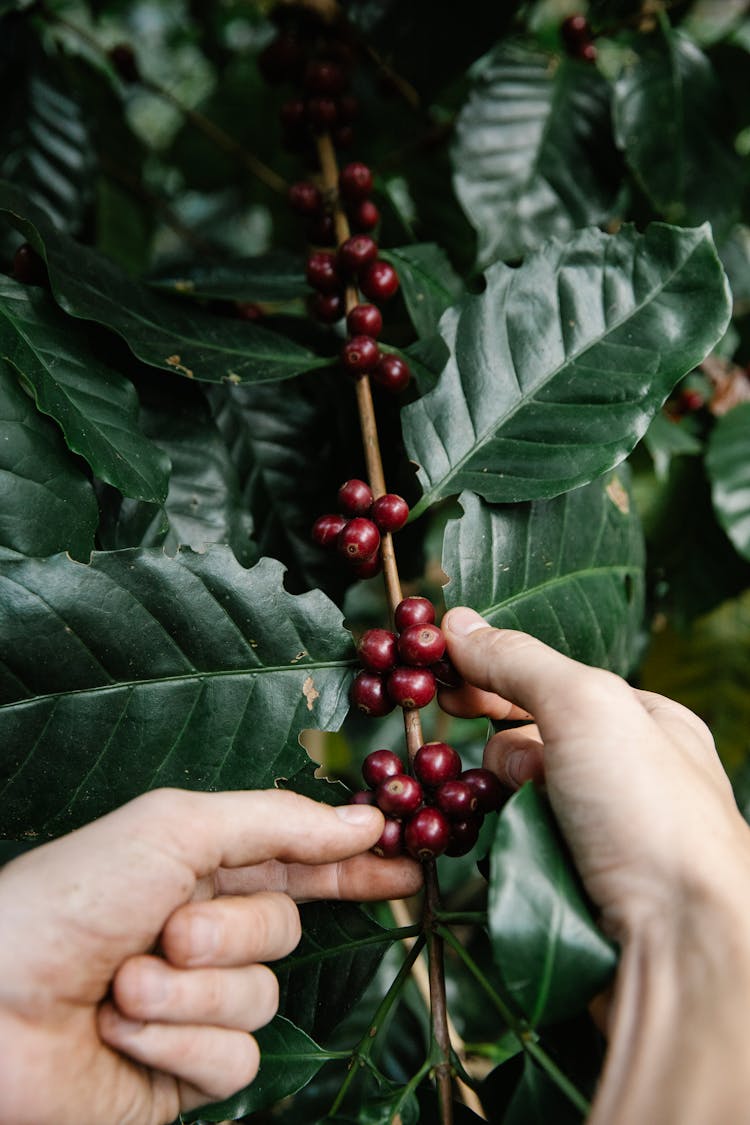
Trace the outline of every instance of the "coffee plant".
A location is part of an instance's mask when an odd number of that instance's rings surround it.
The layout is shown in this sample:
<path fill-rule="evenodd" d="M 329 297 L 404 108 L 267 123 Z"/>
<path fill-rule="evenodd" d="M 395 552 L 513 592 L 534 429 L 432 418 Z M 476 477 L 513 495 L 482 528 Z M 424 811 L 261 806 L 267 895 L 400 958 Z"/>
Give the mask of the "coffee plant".
<path fill-rule="evenodd" d="M 563 0 L 446 5 L 388 0 L 234 0 L 204 5 L 183 0 L 0 0 L 0 775 L 3 857 L 80 825 L 154 786 L 214 789 L 287 787 L 329 803 L 376 801 L 388 815 L 380 855 L 412 854 L 424 863 L 425 893 L 419 905 L 307 904 L 300 947 L 279 966 L 281 1013 L 258 1035 L 264 1059 L 256 1082 L 226 1102 L 183 1117 L 183 1121 L 493 1122 L 563 1124 L 585 1119 L 605 1047 L 587 1006 L 610 982 L 618 953 L 600 933 L 540 789 L 528 785 L 511 797 L 480 768 L 487 722 L 450 719 L 434 697 L 454 681 L 439 627 L 441 608 L 467 603 L 495 625 L 529 631 L 567 654 L 681 699 L 711 723 L 741 804 L 749 803 L 747 674 L 750 669 L 750 200 L 750 21 L 744 0 L 593 0 L 584 11 Z"/>

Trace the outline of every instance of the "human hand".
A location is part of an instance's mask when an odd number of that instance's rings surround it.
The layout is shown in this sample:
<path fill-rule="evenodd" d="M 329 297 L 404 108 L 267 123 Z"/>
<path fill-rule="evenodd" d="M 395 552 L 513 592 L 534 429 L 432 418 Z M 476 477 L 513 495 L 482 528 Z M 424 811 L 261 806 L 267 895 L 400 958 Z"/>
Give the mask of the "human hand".
<path fill-rule="evenodd" d="M 229 1096 L 255 1078 L 260 1054 L 251 1033 L 271 1020 L 279 1003 L 277 979 L 265 964 L 294 950 L 301 933 L 295 898 L 385 899 L 413 894 L 422 882 L 418 865 L 409 860 L 383 860 L 367 852 L 382 832 L 382 813 L 367 806 L 331 807 L 282 791 L 205 794 L 176 790 L 152 791 L 80 830 L 19 857 L 0 871 L 0 1125 L 160 1125 L 199 1105 Z"/>
<path fill-rule="evenodd" d="M 747 1031 L 750 1002 L 750 918 L 746 905 L 750 888 L 750 829 L 742 818 L 707 727 L 686 708 L 661 696 L 634 689 L 614 674 L 577 663 L 523 633 L 491 629 L 479 615 L 463 607 L 451 610 L 442 621 L 449 656 L 466 684 L 440 693 L 441 707 L 461 716 L 485 714 L 494 719 L 535 719 L 530 724 L 493 735 L 485 750 L 485 764 L 514 789 L 529 780 L 544 780 L 553 809 L 590 896 L 600 909 L 603 928 L 622 945 L 610 1018 L 610 1047 L 588 1125 L 710 1125 L 746 1125 L 750 1100 L 750 1052 Z"/>

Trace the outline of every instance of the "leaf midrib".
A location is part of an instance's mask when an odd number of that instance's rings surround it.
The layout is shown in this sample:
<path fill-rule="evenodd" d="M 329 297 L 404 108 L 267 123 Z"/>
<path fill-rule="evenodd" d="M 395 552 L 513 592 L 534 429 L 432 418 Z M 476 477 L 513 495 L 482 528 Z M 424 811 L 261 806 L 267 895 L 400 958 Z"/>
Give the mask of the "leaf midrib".
<path fill-rule="evenodd" d="M 511 607 L 531 598 L 538 596 L 547 591 L 570 582 L 583 581 L 602 576 L 620 576 L 625 577 L 630 574 L 639 573 L 641 569 L 637 564 L 625 565 L 592 567 L 581 570 L 572 571 L 563 575 L 559 575 L 518 594 L 513 595 L 503 600 L 482 608 L 481 612 L 485 616 Z"/>

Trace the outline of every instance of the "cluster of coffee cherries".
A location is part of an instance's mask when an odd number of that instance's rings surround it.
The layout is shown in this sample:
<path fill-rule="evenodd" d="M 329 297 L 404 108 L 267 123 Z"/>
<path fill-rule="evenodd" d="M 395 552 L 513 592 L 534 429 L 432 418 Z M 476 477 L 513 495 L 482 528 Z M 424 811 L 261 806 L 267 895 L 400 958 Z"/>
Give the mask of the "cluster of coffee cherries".
<path fill-rule="evenodd" d="M 581 14 L 573 14 L 565 19 L 560 28 L 561 37 L 567 54 L 582 61 L 592 63 L 596 60 L 597 54 L 596 46 L 593 40 L 591 28 L 585 16 Z"/>
<path fill-rule="evenodd" d="M 381 857 L 392 858 L 407 853 L 419 860 L 433 859 L 440 855 L 459 856 L 468 853 L 475 844 L 485 814 L 500 809 L 506 798 L 506 793 L 495 775 L 487 769 L 462 769 L 461 758 L 455 749 L 442 741 L 426 742 L 417 752 L 413 764 L 413 774 L 407 773 L 400 758 L 389 749 L 379 749 L 369 754 L 363 763 L 362 775 L 369 788 L 353 793 L 350 803 L 377 805 L 386 816 L 383 833 L 372 850 Z"/>
<path fill-rule="evenodd" d="M 339 513 L 322 515 L 314 523 L 311 534 L 314 542 L 319 546 L 334 550 L 349 563 L 358 578 L 369 578 L 380 572 L 382 565 L 380 553 L 381 534 L 398 532 L 404 525 L 409 515 L 409 506 L 398 494 L 388 493 L 374 499 L 371 487 L 364 481 L 354 478 L 341 485 L 337 493 Z"/>
<path fill-rule="evenodd" d="M 438 683 L 454 687 L 460 682 L 451 664 L 445 656 L 445 640 L 441 630 L 435 623 L 435 608 L 428 598 L 411 596 L 402 600 L 395 609 L 394 621 L 397 632 L 379 628 L 369 629 L 360 637 L 357 648 L 363 670 L 356 675 L 351 688 L 351 701 L 364 714 L 374 717 L 386 716 L 397 705 L 408 711 L 425 707 L 434 697 Z"/>

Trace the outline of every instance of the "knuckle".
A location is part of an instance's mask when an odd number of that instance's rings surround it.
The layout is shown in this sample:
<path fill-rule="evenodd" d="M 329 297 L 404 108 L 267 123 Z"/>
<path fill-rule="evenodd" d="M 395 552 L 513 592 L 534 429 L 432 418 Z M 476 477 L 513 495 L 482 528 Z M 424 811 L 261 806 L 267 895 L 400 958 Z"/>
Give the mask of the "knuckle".
<path fill-rule="evenodd" d="M 254 1080 L 257 1075 L 260 1064 L 260 1051 L 256 1040 L 246 1032 L 225 1033 L 232 1038 L 225 1043 L 221 1066 L 217 1068 L 211 1090 L 205 1091 L 217 1099 L 223 1099 L 231 1096 Z"/>

